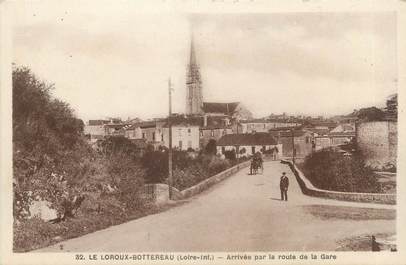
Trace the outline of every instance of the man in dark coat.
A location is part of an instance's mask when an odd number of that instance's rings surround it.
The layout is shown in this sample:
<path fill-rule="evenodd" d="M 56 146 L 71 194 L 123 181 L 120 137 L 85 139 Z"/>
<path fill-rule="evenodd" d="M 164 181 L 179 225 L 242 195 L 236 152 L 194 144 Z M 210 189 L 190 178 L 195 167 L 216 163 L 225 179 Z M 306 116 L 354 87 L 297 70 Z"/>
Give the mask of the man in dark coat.
<path fill-rule="evenodd" d="M 285 172 L 283 172 L 281 177 L 280 180 L 281 199 L 283 202 L 283 200 L 287 201 L 288 200 L 287 193 L 288 188 L 289 184 L 289 180 Z"/>

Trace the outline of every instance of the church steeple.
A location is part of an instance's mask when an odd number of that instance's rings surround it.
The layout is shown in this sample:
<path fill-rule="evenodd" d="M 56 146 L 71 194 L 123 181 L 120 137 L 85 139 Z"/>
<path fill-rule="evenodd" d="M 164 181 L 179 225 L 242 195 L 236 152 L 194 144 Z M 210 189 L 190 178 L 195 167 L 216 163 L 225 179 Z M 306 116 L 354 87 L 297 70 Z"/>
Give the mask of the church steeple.
<path fill-rule="evenodd" d="M 202 108 L 203 104 L 202 85 L 200 71 L 197 61 L 195 52 L 194 41 L 193 35 L 191 36 L 190 55 L 189 62 L 187 72 L 186 85 L 187 89 L 186 98 L 186 114 L 202 114 L 203 112 Z"/>

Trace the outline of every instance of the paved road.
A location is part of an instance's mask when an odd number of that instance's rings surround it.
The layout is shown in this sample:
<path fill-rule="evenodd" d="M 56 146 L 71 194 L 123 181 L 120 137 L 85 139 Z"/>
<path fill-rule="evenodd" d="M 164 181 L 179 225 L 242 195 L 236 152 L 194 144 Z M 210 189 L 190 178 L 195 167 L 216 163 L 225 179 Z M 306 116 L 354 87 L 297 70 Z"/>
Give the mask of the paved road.
<path fill-rule="evenodd" d="M 105 252 L 174 251 L 229 251 L 320 251 L 335 250 L 339 239 L 363 234 L 390 233 L 395 233 L 395 220 L 380 220 L 372 218 L 367 220 L 350 220 L 334 214 L 355 210 L 355 217 L 360 216 L 357 210 L 366 210 L 359 207 L 395 209 L 390 206 L 345 202 L 309 197 L 302 194 L 296 181 L 288 167 L 278 162 L 266 162 L 264 174 L 251 176 L 247 174 L 248 169 L 243 169 L 238 173 L 192 199 L 183 205 L 172 208 L 164 212 L 146 217 L 63 242 L 39 251 L 60 251 L 59 247 L 62 243 L 65 251 L 86 252 L 94 252 L 101 251 Z M 290 179 L 289 202 L 280 201 L 279 177 L 284 170 Z M 327 219 L 317 215 L 318 211 L 327 213 Z M 369 209 L 370 212 L 388 210 Z"/>

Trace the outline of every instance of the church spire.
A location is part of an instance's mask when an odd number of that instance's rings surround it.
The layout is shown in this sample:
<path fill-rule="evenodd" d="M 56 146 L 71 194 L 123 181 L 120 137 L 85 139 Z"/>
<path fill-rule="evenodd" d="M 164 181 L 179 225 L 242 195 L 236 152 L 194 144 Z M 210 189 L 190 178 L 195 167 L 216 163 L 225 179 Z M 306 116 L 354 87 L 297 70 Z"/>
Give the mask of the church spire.
<path fill-rule="evenodd" d="M 190 66 L 196 66 L 197 63 L 196 58 L 194 44 L 194 37 L 192 33 L 191 38 L 190 55 Z"/>
<path fill-rule="evenodd" d="M 203 105 L 202 86 L 200 72 L 196 57 L 195 51 L 194 38 L 192 33 L 191 37 L 190 52 L 189 64 L 188 65 L 186 83 L 187 88 L 186 99 L 186 114 L 201 114 Z"/>

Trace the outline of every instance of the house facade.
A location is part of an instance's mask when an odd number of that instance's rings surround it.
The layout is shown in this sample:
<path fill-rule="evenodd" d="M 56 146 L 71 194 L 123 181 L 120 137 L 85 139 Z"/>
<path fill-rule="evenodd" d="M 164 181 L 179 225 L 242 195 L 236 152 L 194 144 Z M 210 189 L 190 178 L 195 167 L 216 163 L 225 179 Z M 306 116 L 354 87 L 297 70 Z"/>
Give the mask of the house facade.
<path fill-rule="evenodd" d="M 225 135 L 232 134 L 233 132 L 232 128 L 229 126 L 207 126 L 205 127 L 200 127 L 199 130 L 200 145 L 200 149 L 204 149 L 210 140 L 216 140 L 216 144 L 220 138 Z"/>
<path fill-rule="evenodd" d="M 172 146 L 174 149 L 186 151 L 188 150 L 192 150 L 196 151 L 200 149 L 199 126 L 193 125 L 182 124 L 172 125 Z M 162 128 L 162 140 L 161 145 L 169 148 L 169 128 L 166 126 Z"/>
<path fill-rule="evenodd" d="M 283 148 L 281 154 L 282 155 L 288 157 L 292 157 L 294 153 L 296 157 L 301 157 L 303 158 L 312 153 L 314 149 L 314 139 L 312 133 L 308 131 L 300 130 L 283 130 L 279 131 L 274 129 L 271 133 L 277 140 L 279 144 L 281 144 Z M 292 151 L 295 150 L 295 153 Z"/>
<path fill-rule="evenodd" d="M 264 132 L 268 132 L 273 129 L 284 127 L 296 127 L 302 125 L 300 124 L 301 123 L 288 121 L 278 120 L 255 119 L 254 119 L 249 119 L 251 120 L 241 120 L 239 123 L 239 132 L 242 133 Z"/>
<path fill-rule="evenodd" d="M 239 156 L 251 156 L 258 152 L 264 153 L 271 152 L 276 148 L 279 154 L 283 152 L 283 148 L 282 144 L 279 144 L 275 138 L 271 134 L 267 133 L 252 133 L 250 134 L 230 134 L 222 136 L 217 143 L 217 154 L 224 154 L 225 151 L 230 151 L 234 150 Z"/>

